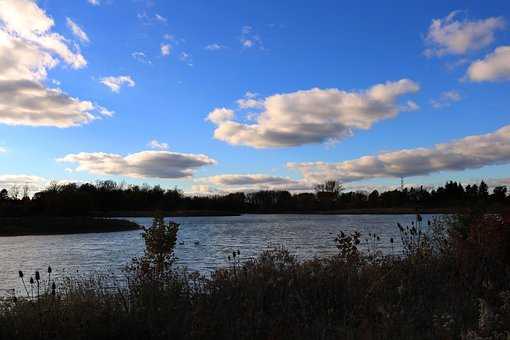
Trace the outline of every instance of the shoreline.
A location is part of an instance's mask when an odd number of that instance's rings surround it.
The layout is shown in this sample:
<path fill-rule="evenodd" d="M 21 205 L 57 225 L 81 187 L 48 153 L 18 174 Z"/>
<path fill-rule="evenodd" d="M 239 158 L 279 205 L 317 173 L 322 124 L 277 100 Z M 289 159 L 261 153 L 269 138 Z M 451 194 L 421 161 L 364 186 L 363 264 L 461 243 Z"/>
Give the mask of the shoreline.
<path fill-rule="evenodd" d="M 222 217 L 248 215 L 391 215 L 426 214 L 452 214 L 460 210 L 452 208 L 429 208 L 425 209 L 411 208 L 378 208 L 374 209 L 368 208 L 366 209 L 348 209 L 325 211 L 305 211 L 283 210 L 246 211 L 241 212 L 223 211 L 185 211 L 181 210 L 177 211 L 159 211 L 166 217 Z M 119 211 L 105 214 L 97 214 L 93 216 L 111 218 L 152 217 L 155 215 L 156 211 Z"/>
<path fill-rule="evenodd" d="M 117 219 L 94 217 L 59 217 L 37 216 L 30 216 L 28 217 L 0 217 L 0 237 L 59 235 L 73 234 L 104 233 L 136 230 L 141 229 L 141 226 L 134 222 L 123 219 Z"/>

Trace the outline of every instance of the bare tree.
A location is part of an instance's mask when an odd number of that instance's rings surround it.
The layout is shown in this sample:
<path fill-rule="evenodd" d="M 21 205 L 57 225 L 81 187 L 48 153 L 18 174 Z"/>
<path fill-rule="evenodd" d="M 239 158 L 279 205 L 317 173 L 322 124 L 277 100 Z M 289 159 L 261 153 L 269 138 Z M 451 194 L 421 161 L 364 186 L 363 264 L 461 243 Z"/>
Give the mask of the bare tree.
<path fill-rule="evenodd" d="M 335 180 L 328 180 L 323 183 L 324 184 L 319 184 L 315 186 L 315 189 L 316 193 L 328 193 L 333 194 L 337 197 L 344 189 L 342 185 L 342 184 Z"/>
<path fill-rule="evenodd" d="M 29 199 L 29 195 L 30 189 L 28 185 L 26 183 L 24 186 L 23 184 L 22 191 L 22 197 L 25 201 L 25 199 Z"/>
<path fill-rule="evenodd" d="M 19 198 L 20 190 L 18 186 L 19 185 L 13 184 L 15 185 L 12 185 L 9 191 L 9 195 L 11 199 L 16 200 Z"/>

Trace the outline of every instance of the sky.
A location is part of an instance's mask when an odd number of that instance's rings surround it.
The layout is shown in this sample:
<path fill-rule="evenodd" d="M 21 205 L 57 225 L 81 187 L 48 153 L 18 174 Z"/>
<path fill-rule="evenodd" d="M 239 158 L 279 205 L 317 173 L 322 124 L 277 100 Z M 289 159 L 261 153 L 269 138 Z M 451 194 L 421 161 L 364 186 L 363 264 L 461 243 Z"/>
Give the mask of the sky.
<path fill-rule="evenodd" d="M 113 0 L 0 0 L 0 188 L 27 184 L 35 191 L 54 181 L 82 183 L 108 179 L 135 185 L 145 183 L 202 194 L 264 189 L 308 190 L 325 179 L 336 179 L 352 190 L 396 187 L 403 177 L 406 185 L 436 186 L 450 180 L 468 183 L 485 180 L 492 185 L 510 185 L 510 3 L 506 1 L 353 1 L 213 1 Z"/>

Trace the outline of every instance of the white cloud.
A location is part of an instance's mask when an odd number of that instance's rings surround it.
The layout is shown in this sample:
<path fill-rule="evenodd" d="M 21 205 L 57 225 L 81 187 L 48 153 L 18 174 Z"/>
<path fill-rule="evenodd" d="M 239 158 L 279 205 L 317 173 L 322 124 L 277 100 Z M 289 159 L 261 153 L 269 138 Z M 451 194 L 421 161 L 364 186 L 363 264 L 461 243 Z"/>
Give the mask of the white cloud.
<path fill-rule="evenodd" d="M 112 116 L 116 113 L 113 111 L 109 110 L 106 108 L 102 106 L 98 105 L 96 105 L 97 111 L 103 116 L 110 117 L 114 117 Z"/>
<path fill-rule="evenodd" d="M 420 109 L 419 105 L 415 102 L 411 100 L 408 100 L 405 104 L 400 106 L 399 109 L 399 111 L 405 112 L 409 112 L 416 111 Z"/>
<path fill-rule="evenodd" d="M 56 55 L 74 68 L 83 68 L 86 64 L 85 58 L 77 51 L 72 51 L 68 46 L 67 42 L 60 34 L 51 32 L 51 28 L 55 25 L 53 19 L 47 16 L 45 12 L 34 2 L 29 0 L 4 0 L 0 2 L 0 22 L 2 22 L 1 30 L 7 34 L 9 38 L 16 38 L 24 44 L 36 49 L 42 51 Z"/>
<path fill-rule="evenodd" d="M 88 3 L 94 6 L 99 6 L 101 4 L 100 1 L 101 0 L 87 0 Z"/>
<path fill-rule="evenodd" d="M 0 145 L 0 154 L 8 152 L 6 151 L 8 150 L 4 147 L 1 147 Z"/>
<path fill-rule="evenodd" d="M 420 86 L 407 78 L 398 81 L 375 85 L 367 90 L 349 92 L 337 89 L 315 89 L 284 94 L 276 94 L 261 100 L 262 111 L 254 124 L 245 124 L 234 120 L 234 111 L 226 108 L 216 109 L 209 113 L 207 119 L 217 125 L 214 134 L 214 138 L 236 145 L 245 145 L 257 148 L 294 146 L 313 143 L 321 143 L 329 141 L 336 141 L 351 135 L 355 129 L 369 129 L 375 122 L 385 119 L 395 117 L 401 109 L 396 102 L 399 96 L 418 91 Z"/>
<path fill-rule="evenodd" d="M 431 100 L 430 102 L 432 107 L 436 109 L 447 107 L 451 106 L 452 104 L 461 100 L 462 98 L 459 92 L 455 90 L 451 90 L 449 91 L 445 91 L 440 94 L 439 98 Z"/>
<path fill-rule="evenodd" d="M 196 183 L 192 189 L 192 191 L 196 192 L 200 191 L 205 192 L 225 193 L 232 192 L 248 192 L 262 190 L 277 190 L 300 191 L 307 191 L 314 188 L 310 185 L 301 180 L 297 180 L 286 177 L 273 176 L 262 174 L 225 174 L 215 176 L 200 178 L 196 179 Z"/>
<path fill-rule="evenodd" d="M 161 150 L 168 150 L 169 148 L 168 144 L 163 142 L 160 142 L 154 139 L 148 143 L 148 146 L 152 148 L 152 149 Z"/>
<path fill-rule="evenodd" d="M 236 113 L 232 110 L 225 108 L 217 108 L 210 112 L 206 119 L 207 120 L 215 124 L 219 125 L 229 121 L 234 118 L 235 114 Z"/>
<path fill-rule="evenodd" d="M 118 154 L 104 153 L 103 152 L 70 154 L 58 159 L 57 162 L 65 162 L 76 163 L 79 165 L 73 170 L 78 171 L 86 171 L 98 175 L 117 175 L 138 178 L 177 178 L 192 177 L 194 170 L 204 166 L 216 164 L 216 161 L 203 154 L 189 154 L 164 151 L 143 151 L 123 156 Z"/>
<path fill-rule="evenodd" d="M 181 52 L 179 59 L 183 62 L 187 64 L 189 66 L 193 66 L 192 58 L 191 54 L 190 54 L 186 52 Z"/>
<path fill-rule="evenodd" d="M 75 69 L 86 67 L 86 60 L 78 50 L 72 51 L 67 41 L 60 35 L 51 31 L 54 22 L 35 2 L 26 0 L 1 0 L 0 5 L 0 123 L 14 125 L 47 126 L 66 127 L 84 124 L 92 121 L 95 117 L 93 113 L 98 108 L 88 101 L 81 101 L 70 96 L 58 88 L 48 88 L 44 84 L 48 71 L 56 66 L 62 61 Z"/>
<path fill-rule="evenodd" d="M 26 80 L 0 80 L 0 123 L 10 125 L 53 126 L 62 128 L 84 124 L 92 121 L 96 117 L 91 113 L 97 109 L 90 101 L 80 101 L 67 95 L 58 89 L 50 89 L 45 87 L 40 83 L 36 81 Z"/>
<path fill-rule="evenodd" d="M 264 50 L 264 46 L 261 38 L 258 34 L 254 33 L 253 27 L 251 26 L 243 26 L 241 30 L 241 35 L 240 42 L 242 47 L 247 49 L 256 47 L 262 50 Z"/>
<path fill-rule="evenodd" d="M 500 46 L 494 50 L 494 52 L 488 55 L 483 59 L 476 61 L 469 66 L 467 73 L 468 78 L 472 81 L 478 82 L 487 81 L 495 81 L 510 80 L 510 46 Z"/>
<path fill-rule="evenodd" d="M 439 171 L 472 169 L 490 165 L 502 164 L 510 162 L 510 124 L 488 134 L 470 136 L 444 144 L 438 144 L 431 148 L 404 149 L 397 151 L 381 153 L 377 155 L 367 156 L 352 160 L 335 163 L 316 162 L 304 163 L 288 163 L 289 168 L 299 170 L 307 181 L 320 182 L 327 178 L 337 179 L 343 182 L 349 182 L 374 178 L 393 177 L 405 177 L 430 174 Z"/>
<path fill-rule="evenodd" d="M 213 43 L 206 46 L 205 49 L 211 51 L 216 51 L 221 50 L 226 48 L 225 46 L 217 43 Z"/>
<path fill-rule="evenodd" d="M 131 55 L 135 60 L 141 63 L 147 64 L 151 64 L 152 63 L 150 59 L 148 58 L 144 52 L 136 51 L 137 52 L 133 52 Z"/>
<path fill-rule="evenodd" d="M 160 22 L 163 23 L 167 23 L 167 18 L 162 16 L 163 15 L 158 14 L 155 14 L 155 19 Z"/>
<path fill-rule="evenodd" d="M 18 198 L 21 198 L 23 187 L 27 186 L 30 194 L 31 194 L 42 189 L 47 185 L 48 181 L 44 178 L 37 176 L 21 174 L 12 175 L 14 174 L 10 174 L 8 175 L 0 175 L 0 190 L 5 189 L 10 190 L 16 187 L 19 192 Z"/>
<path fill-rule="evenodd" d="M 162 56 L 166 56 L 170 55 L 171 49 L 171 45 L 169 44 L 161 44 L 160 48 Z"/>
<path fill-rule="evenodd" d="M 458 11 L 452 11 L 445 19 L 433 19 L 426 37 L 426 42 L 431 46 L 424 51 L 427 56 L 442 56 L 450 54 L 461 55 L 473 51 L 479 50 L 491 44 L 494 40 L 494 36 L 495 32 L 504 28 L 505 23 L 502 17 L 492 17 L 481 20 L 459 20 L 458 15 L 462 12 Z"/>
<path fill-rule="evenodd" d="M 237 100 L 238 107 L 241 109 L 262 109 L 264 106 L 264 102 L 261 100 L 257 99 L 257 94 L 249 91 L 245 94 L 244 98 Z"/>
<path fill-rule="evenodd" d="M 100 82 L 112 90 L 110 91 L 116 92 L 114 93 L 119 93 L 121 88 L 125 85 L 129 87 L 134 87 L 136 83 L 135 82 L 130 76 L 126 75 L 121 75 L 123 76 L 115 76 L 103 77 Z"/>
<path fill-rule="evenodd" d="M 90 41 L 87 34 L 85 33 L 83 29 L 78 26 L 74 21 L 67 17 L 66 20 L 67 25 L 68 27 L 71 31 L 80 41 L 88 43 Z"/>

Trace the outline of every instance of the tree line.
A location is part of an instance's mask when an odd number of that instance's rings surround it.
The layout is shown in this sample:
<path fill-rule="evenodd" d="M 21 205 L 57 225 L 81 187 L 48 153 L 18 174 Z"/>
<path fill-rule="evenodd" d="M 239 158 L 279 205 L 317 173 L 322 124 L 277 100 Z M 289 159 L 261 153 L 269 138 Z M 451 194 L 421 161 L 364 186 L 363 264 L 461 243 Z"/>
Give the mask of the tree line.
<path fill-rule="evenodd" d="M 374 190 L 370 192 L 360 191 L 345 191 L 337 181 L 328 181 L 315 187 L 315 192 L 293 193 L 283 190 L 265 190 L 245 193 L 240 192 L 221 195 L 199 196 L 188 196 L 178 189 L 164 189 L 159 186 L 121 184 L 109 180 L 83 184 L 74 183 L 64 184 L 52 183 L 45 189 L 30 197 L 26 189 L 0 190 L 0 216 L 54 215 L 63 216 L 107 215 L 112 212 L 135 211 L 214 211 L 238 213 L 339 211 L 353 209 L 411 208 L 420 209 L 455 208 L 479 206 L 501 207 L 510 205 L 510 197 L 505 186 L 496 186 L 491 192 L 485 182 L 464 186 L 460 183 L 452 181 L 431 190 L 421 187 L 403 188 L 381 192 Z"/>

